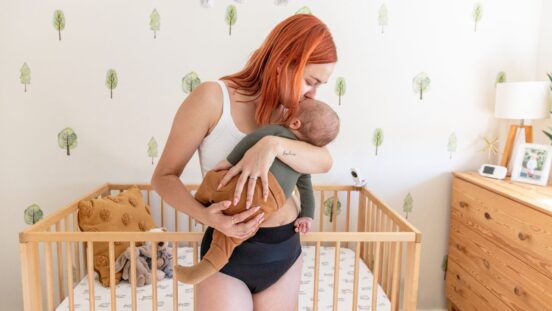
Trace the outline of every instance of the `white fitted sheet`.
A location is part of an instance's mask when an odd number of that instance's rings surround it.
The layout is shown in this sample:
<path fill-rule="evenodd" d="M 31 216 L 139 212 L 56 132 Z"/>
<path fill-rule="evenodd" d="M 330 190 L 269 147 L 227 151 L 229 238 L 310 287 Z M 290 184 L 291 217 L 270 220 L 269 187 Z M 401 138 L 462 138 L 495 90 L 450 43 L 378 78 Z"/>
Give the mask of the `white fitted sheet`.
<path fill-rule="evenodd" d="M 334 247 L 320 247 L 320 262 L 318 302 L 319 310 L 332 310 L 335 249 Z M 338 299 L 338 310 L 352 310 L 354 270 L 354 251 L 341 247 L 340 256 L 339 288 Z M 315 250 L 314 246 L 303 246 L 303 254 L 304 258 L 299 296 L 299 311 L 312 310 L 314 279 L 314 264 Z M 359 270 L 359 293 L 358 310 L 371 310 L 372 274 L 363 261 L 360 259 Z M 172 310 L 172 292 L 173 286 L 172 279 L 165 279 L 158 282 L 158 311 Z M 74 289 L 75 310 L 89 310 L 88 280 L 85 276 Z M 116 292 L 117 310 L 131 310 L 131 285 L 124 281 L 116 286 Z M 98 282 L 96 277 L 94 293 L 96 301 L 96 311 L 111 310 L 110 292 L 109 288 L 105 288 Z M 179 305 L 178 310 L 193 310 L 193 291 L 192 286 L 179 283 L 178 288 Z M 150 284 L 146 286 L 137 288 L 137 296 L 138 310 L 152 310 L 152 289 Z M 192 265 L 192 249 L 188 247 L 180 247 L 178 251 L 178 264 Z M 378 285 L 377 302 L 377 310 L 390 310 L 391 306 L 388 298 Z M 68 310 L 68 297 L 55 309 L 59 311 Z"/>

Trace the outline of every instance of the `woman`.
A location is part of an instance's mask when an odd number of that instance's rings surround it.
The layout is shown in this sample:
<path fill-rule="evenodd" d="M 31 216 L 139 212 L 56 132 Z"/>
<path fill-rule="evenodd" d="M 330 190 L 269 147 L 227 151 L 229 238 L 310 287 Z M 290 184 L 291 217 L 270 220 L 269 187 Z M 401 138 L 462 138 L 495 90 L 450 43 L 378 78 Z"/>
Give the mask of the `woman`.
<path fill-rule="evenodd" d="M 214 168 L 217 162 L 224 159 L 241 138 L 263 125 L 284 122 L 296 113 L 302 99 L 315 97 L 317 88 L 328 81 L 337 60 L 335 44 L 325 24 L 312 15 L 301 14 L 289 17 L 274 28 L 261 46 L 252 56 L 243 70 L 235 74 L 223 77 L 220 81 L 203 83 L 188 96 L 177 112 L 164 150 L 151 180 L 153 188 L 172 206 L 210 227 L 203 238 L 201 250 L 203 255 L 210 244 L 210 233 L 214 228 L 231 237 L 243 238 L 260 227 L 258 232 L 250 240 L 276 245 L 290 240 L 290 236 L 298 241 L 298 233 L 294 232 L 293 223 L 299 213 L 294 200 L 290 200 L 265 223 L 261 215 L 244 223 L 258 209 L 254 207 L 233 217 L 224 215 L 222 211 L 230 205 L 230 201 L 216 203 L 206 207 L 200 205 L 182 183 L 179 176 L 197 148 L 199 155 L 202 174 Z M 196 286 L 195 303 L 196 310 L 293 310 L 297 303 L 302 264 L 300 253 L 265 265 L 261 261 L 244 265 L 233 261 L 234 256 L 221 271 L 205 280 Z M 268 194 L 267 173 L 275 157 L 301 173 L 327 173 L 333 162 L 327 149 L 313 146 L 307 143 L 274 136 L 269 136 L 262 139 L 245 154 L 241 161 L 231 168 L 221 184 L 240 174 L 234 200 L 241 197 L 242 190 L 247 192 L 247 202 L 251 201 L 257 178 L 261 180 L 264 196 Z M 250 247 L 250 259 L 256 261 L 255 248 Z M 234 251 L 242 247 L 247 248 L 247 241 Z"/>

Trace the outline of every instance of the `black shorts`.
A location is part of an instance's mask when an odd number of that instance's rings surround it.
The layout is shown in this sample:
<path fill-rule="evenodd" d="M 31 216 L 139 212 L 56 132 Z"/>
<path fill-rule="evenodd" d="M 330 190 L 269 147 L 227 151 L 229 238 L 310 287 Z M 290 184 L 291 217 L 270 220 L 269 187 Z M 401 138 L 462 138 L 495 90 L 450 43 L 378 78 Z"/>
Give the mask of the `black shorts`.
<path fill-rule="evenodd" d="M 276 227 L 260 227 L 256 234 L 235 248 L 228 263 L 219 271 L 243 281 L 252 293 L 257 293 L 267 288 L 276 282 L 295 262 L 301 254 L 301 247 L 299 233 L 295 232 L 294 227 L 294 222 L 285 225 Z M 209 248 L 212 240 L 213 229 L 209 226 L 206 230 L 201 243 L 200 255 L 201 259 L 205 255 Z"/>

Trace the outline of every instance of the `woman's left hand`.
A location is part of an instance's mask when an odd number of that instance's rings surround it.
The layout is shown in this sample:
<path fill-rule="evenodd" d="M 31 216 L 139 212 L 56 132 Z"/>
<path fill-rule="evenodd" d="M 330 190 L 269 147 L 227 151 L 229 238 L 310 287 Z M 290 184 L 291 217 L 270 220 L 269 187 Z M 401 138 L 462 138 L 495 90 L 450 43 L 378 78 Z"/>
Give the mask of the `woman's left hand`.
<path fill-rule="evenodd" d="M 247 210 L 251 206 L 257 178 L 261 178 L 263 193 L 263 198 L 266 203 L 268 196 L 269 189 L 268 182 L 268 172 L 277 154 L 276 147 L 271 136 L 266 136 L 261 139 L 245 153 L 241 160 L 237 164 L 230 168 L 219 184 L 218 190 L 225 185 L 235 176 L 241 173 L 236 186 L 233 201 L 234 206 L 238 203 L 242 193 L 243 188 L 246 182 L 248 186 L 247 191 L 247 197 L 246 206 Z"/>

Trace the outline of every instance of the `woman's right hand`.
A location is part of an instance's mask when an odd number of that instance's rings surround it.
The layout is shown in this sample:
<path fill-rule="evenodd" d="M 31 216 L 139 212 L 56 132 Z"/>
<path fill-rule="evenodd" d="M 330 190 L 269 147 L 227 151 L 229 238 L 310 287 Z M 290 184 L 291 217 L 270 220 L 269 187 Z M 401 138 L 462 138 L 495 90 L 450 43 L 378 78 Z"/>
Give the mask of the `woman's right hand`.
<path fill-rule="evenodd" d="M 227 200 L 211 204 L 209 207 L 205 208 L 206 217 L 205 217 L 207 225 L 219 231 L 229 237 L 233 237 L 243 239 L 253 234 L 258 228 L 260 224 L 264 219 L 264 213 L 261 213 L 247 222 L 242 222 L 256 213 L 260 208 L 260 206 L 254 207 L 240 213 L 230 216 L 224 214 L 222 211 L 230 207 L 231 201 Z"/>

